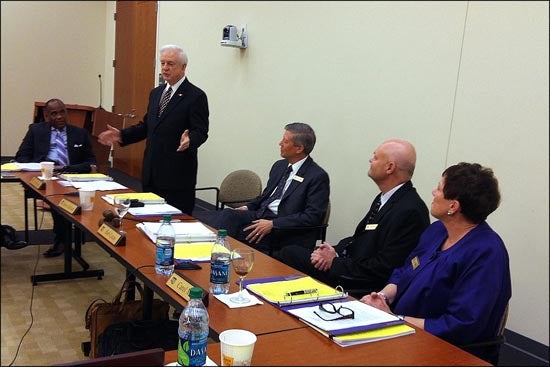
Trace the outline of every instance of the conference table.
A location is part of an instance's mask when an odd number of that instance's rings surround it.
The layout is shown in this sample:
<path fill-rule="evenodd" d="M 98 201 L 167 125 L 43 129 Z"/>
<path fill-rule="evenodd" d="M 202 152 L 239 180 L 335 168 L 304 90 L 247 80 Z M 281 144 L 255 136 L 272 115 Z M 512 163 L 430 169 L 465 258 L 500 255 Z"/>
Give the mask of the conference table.
<path fill-rule="evenodd" d="M 488 363 L 421 329 L 414 327 L 416 333 L 386 340 L 344 347 L 340 346 L 291 315 L 266 301 L 261 305 L 237 308 L 230 308 L 209 293 L 208 298 L 208 310 L 210 317 L 210 336 L 217 341 L 219 333 L 228 329 L 247 329 L 258 336 L 251 365 L 470 365 L 488 366 Z M 155 257 L 155 244 L 135 226 L 139 222 L 129 214 L 124 218 L 122 228 L 126 233 L 126 246 L 114 246 L 98 232 L 103 211 L 114 207 L 101 198 L 105 194 L 128 192 L 133 190 L 96 191 L 93 210 L 73 215 L 58 205 L 64 198 L 79 204 L 78 196 L 66 196 L 71 192 L 75 192 L 76 188 L 61 186 L 57 180 L 47 181 L 44 189 L 35 189 L 30 182 L 37 172 L 17 172 L 16 176 L 26 188 L 33 190 L 55 210 L 59 211 L 67 221 L 68 227 L 85 233 L 86 238 L 94 241 L 125 267 L 129 276 L 134 276 L 144 283 L 144 314 L 149 313 L 154 293 L 180 311 L 186 305 L 186 301 L 166 284 L 169 277 L 157 274 L 154 269 Z M 298 271 L 256 250 L 255 264 L 247 279 L 275 276 L 305 275 Z M 190 283 L 208 292 L 210 263 L 201 263 L 201 270 L 175 270 L 178 274 Z M 208 356 L 220 366 L 220 342 L 208 344 Z M 166 363 L 176 362 L 176 351 L 167 351 L 165 358 Z M 230 293 L 238 292 L 237 277 L 232 273 Z M 229 237 L 231 249 L 249 246 Z M 161 216 L 139 217 L 140 221 L 159 221 Z M 197 221 L 193 217 L 185 215 L 175 216 L 182 221 Z M 70 254 L 65 253 L 66 262 L 71 262 Z M 70 251 L 71 244 L 65 248 Z"/>

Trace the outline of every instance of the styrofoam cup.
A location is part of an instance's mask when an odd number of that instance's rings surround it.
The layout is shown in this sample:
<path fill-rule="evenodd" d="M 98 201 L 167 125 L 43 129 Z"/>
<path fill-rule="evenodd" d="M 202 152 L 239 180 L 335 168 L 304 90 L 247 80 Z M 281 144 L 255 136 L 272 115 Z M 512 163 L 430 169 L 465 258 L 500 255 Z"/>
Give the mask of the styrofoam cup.
<path fill-rule="evenodd" d="M 255 343 L 257 339 L 256 335 L 249 331 L 240 329 L 228 329 L 219 334 L 219 338 L 221 345 L 221 366 L 250 366 Z"/>
<path fill-rule="evenodd" d="M 86 211 L 90 211 L 93 210 L 95 195 L 96 190 L 90 189 L 79 189 L 79 194 L 80 202 L 82 210 Z"/>
<path fill-rule="evenodd" d="M 41 162 L 40 161 L 42 178 L 46 180 L 51 180 L 53 176 L 54 162 L 42 161 L 44 162 Z"/>

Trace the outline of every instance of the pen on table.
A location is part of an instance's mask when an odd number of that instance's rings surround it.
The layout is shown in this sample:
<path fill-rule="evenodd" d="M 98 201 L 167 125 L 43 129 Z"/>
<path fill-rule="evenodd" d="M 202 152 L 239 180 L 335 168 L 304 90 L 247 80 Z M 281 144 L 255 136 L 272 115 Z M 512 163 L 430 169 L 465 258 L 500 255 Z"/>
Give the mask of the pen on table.
<path fill-rule="evenodd" d="M 308 294 L 317 293 L 319 289 L 315 288 L 313 289 L 308 289 L 295 291 L 289 292 L 286 293 L 286 296 L 291 296 Z"/>

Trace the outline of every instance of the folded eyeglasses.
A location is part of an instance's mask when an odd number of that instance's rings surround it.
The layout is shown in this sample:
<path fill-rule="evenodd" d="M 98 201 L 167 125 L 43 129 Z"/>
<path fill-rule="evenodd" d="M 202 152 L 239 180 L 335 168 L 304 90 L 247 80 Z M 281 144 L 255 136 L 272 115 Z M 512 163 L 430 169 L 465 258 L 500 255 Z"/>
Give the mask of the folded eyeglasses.
<path fill-rule="evenodd" d="M 345 319 L 354 319 L 354 311 L 348 307 L 342 306 L 336 306 L 332 303 L 319 304 L 319 309 L 324 312 L 332 315 L 336 314 L 340 315 L 338 317 L 329 319 L 325 318 L 315 311 L 313 313 L 324 321 L 333 321 Z"/>

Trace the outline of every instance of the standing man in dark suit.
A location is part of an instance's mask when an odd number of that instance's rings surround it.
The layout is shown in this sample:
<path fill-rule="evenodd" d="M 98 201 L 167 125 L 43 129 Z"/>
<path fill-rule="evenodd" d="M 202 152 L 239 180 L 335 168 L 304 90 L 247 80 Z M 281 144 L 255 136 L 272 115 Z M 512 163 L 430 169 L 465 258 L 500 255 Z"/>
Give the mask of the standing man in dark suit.
<path fill-rule="evenodd" d="M 274 163 L 270 171 L 268 182 L 262 194 L 244 206 L 234 209 L 224 209 L 215 223 L 214 227 L 227 229 L 229 235 L 246 243 L 267 254 L 272 254 L 288 244 L 297 244 L 310 251 L 314 247 L 318 231 L 314 229 L 300 228 L 321 225 L 328 209 L 330 187 L 328 174 L 311 158 L 310 154 L 314 147 L 316 140 L 315 132 L 308 124 L 296 122 L 286 125 L 283 137 L 279 144 L 282 159 Z"/>
<path fill-rule="evenodd" d="M 309 251 L 299 246 L 290 246 L 283 249 L 280 255 L 283 262 L 324 282 L 334 286 L 341 285 L 346 289 L 359 286 L 363 289 L 379 290 L 386 284 L 393 269 L 402 265 L 407 256 L 417 245 L 420 235 L 429 224 L 429 213 L 427 207 L 414 188 L 411 181 L 415 167 L 416 155 L 413 145 L 406 141 L 395 139 L 386 141 L 376 148 L 370 162 L 369 176 L 377 185 L 381 192 L 376 197 L 367 214 L 358 225 L 353 236 L 344 238 L 334 247 L 325 241 L 314 251 Z M 358 283 L 344 277 L 363 278 Z"/>
<path fill-rule="evenodd" d="M 96 165 L 96 159 L 91 144 L 88 131 L 82 128 L 67 124 L 67 112 L 65 104 L 60 99 L 51 99 L 45 103 L 45 122 L 31 124 L 15 156 L 16 161 L 23 163 L 49 161 L 55 162 L 54 170 L 58 172 L 66 172 L 87 173 L 91 172 L 91 164 Z M 47 257 L 54 257 L 62 254 L 66 240 L 66 223 L 62 216 L 52 209 L 53 229 L 55 234 L 54 245 L 43 254 Z M 62 147 L 57 148 L 57 140 Z"/>
<path fill-rule="evenodd" d="M 167 45 L 160 48 L 160 61 L 162 75 L 166 83 L 151 90 L 147 112 L 141 122 L 130 127 L 120 130 L 108 125 L 108 129 L 98 136 L 98 141 L 106 146 L 116 142 L 123 146 L 147 139 L 142 168 L 142 184 L 144 192 L 153 192 L 165 198 L 167 202 L 187 214 L 192 215 L 195 203 L 195 192 L 198 164 L 198 148 L 208 139 L 209 115 L 207 96 L 203 91 L 189 82 L 185 74 L 188 61 L 186 53 L 180 46 Z"/>

